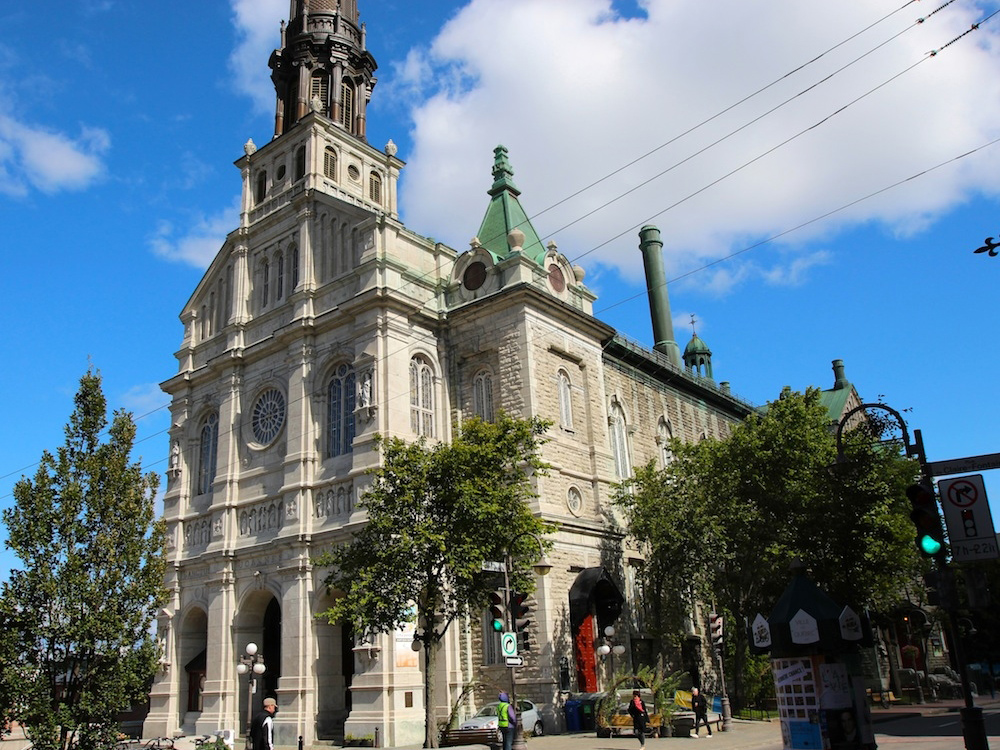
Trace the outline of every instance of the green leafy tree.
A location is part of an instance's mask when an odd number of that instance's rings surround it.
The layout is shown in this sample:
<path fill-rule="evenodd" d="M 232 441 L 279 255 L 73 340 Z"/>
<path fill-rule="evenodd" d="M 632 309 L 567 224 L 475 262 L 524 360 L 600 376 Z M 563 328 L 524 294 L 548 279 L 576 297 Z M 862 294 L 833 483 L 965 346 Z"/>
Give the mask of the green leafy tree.
<path fill-rule="evenodd" d="M 15 505 L 3 513 L 9 536 L 7 545 L 21 562 L 1 588 L 0 619 L 4 626 L 0 659 L 0 706 L 4 706 L 4 720 L 20 722 L 36 750 L 64 750 L 72 746 L 85 749 L 109 747 L 118 732 L 117 715 L 145 697 L 158 664 L 160 650 L 149 628 L 164 597 L 163 525 L 155 520 L 154 499 L 159 480 L 130 460 L 136 429 L 129 413 L 117 411 L 107 431 L 106 406 L 99 374 L 91 370 L 81 379 L 73 413 L 65 430 L 66 442 L 55 454 L 44 452 L 34 476 L 18 482 L 14 490 Z"/>
<path fill-rule="evenodd" d="M 521 420 L 502 415 L 493 423 L 474 418 L 462 424 L 453 442 L 428 445 L 424 440 L 409 444 L 398 438 L 380 440 L 384 464 L 373 472 L 374 482 L 358 503 L 367 513 L 368 521 L 351 542 L 317 558 L 317 564 L 333 568 L 326 583 L 344 595 L 323 615 L 331 622 L 350 622 L 361 633 L 387 633 L 415 620 L 424 655 L 425 717 L 425 747 L 437 747 L 435 677 L 440 643 L 452 621 L 486 605 L 488 594 L 496 587 L 495 575 L 482 573 L 483 561 L 502 560 L 505 550 L 514 558 L 511 586 L 530 594 L 534 583 L 527 571 L 540 552 L 533 537 L 554 530 L 532 514 L 527 503 L 534 495 L 531 477 L 548 469 L 538 455 L 548 423 L 540 419 Z"/>
<path fill-rule="evenodd" d="M 815 389 L 802 394 L 788 393 L 734 427 L 728 439 L 674 444 L 675 461 L 660 471 L 648 465 L 618 492 L 616 500 L 625 510 L 630 532 L 647 551 L 645 590 L 652 600 L 648 605 L 666 610 L 661 637 L 667 642 L 680 636 L 679 624 L 695 598 L 713 603 L 731 624 L 753 619 L 757 611 L 767 612 L 789 582 L 788 566 L 796 556 L 805 562 L 814 581 L 838 601 L 857 607 L 888 608 L 918 569 L 905 488 L 918 473 L 915 463 L 901 455 L 898 444 L 881 442 L 868 425 L 851 431 L 843 439 L 845 461 L 840 462 L 829 416 Z M 727 654 L 735 659 L 734 681 L 738 706 L 747 646 L 744 628 L 729 626 L 726 638 Z"/>

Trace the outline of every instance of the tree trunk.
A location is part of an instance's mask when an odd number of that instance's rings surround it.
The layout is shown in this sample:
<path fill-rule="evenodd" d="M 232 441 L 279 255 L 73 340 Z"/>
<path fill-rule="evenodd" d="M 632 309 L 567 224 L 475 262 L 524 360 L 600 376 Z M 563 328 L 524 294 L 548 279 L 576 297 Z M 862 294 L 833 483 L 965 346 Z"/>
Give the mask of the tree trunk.
<path fill-rule="evenodd" d="M 425 735 L 424 748 L 438 748 L 438 737 L 436 715 L 436 664 L 438 653 L 440 649 L 440 642 L 433 631 L 429 630 L 425 632 L 424 647 L 424 685 L 425 707 Z"/>

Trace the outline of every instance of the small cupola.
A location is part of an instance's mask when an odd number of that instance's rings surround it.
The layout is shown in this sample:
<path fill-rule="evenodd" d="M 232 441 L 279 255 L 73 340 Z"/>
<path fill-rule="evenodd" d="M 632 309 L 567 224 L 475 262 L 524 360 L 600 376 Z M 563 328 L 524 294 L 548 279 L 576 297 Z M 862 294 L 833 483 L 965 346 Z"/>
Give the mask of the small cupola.
<path fill-rule="evenodd" d="M 712 353 L 706 342 L 697 335 L 695 328 L 695 319 L 692 314 L 691 324 L 692 328 L 692 336 L 683 353 L 683 361 L 687 370 L 698 377 L 706 378 L 710 380 L 714 379 L 711 359 Z"/>

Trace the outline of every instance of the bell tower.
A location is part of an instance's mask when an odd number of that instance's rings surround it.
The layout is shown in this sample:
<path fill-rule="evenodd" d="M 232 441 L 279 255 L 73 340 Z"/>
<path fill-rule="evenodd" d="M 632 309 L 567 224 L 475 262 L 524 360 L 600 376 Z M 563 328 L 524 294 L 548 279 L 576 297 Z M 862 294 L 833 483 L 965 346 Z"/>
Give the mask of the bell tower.
<path fill-rule="evenodd" d="M 374 57 L 366 50 L 365 27 L 360 21 L 356 0 L 290 0 L 289 20 L 281 29 L 281 47 L 273 52 L 268 63 L 276 93 L 275 137 L 282 135 L 311 111 L 316 111 L 334 121 L 348 133 L 364 140 L 366 133 L 366 108 L 376 81 L 374 74 L 377 67 Z"/>

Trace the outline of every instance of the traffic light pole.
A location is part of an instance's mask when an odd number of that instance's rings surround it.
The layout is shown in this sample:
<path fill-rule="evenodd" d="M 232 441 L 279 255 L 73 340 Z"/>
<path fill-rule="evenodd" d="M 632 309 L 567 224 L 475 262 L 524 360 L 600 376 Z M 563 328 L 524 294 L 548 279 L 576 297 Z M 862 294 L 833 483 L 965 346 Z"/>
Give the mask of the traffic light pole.
<path fill-rule="evenodd" d="M 960 711 L 961 725 L 966 750 L 989 750 L 989 744 L 981 707 L 975 706 L 972 695 L 971 683 L 968 673 L 968 667 L 957 626 L 958 612 L 957 595 L 954 584 L 954 575 L 943 550 L 934 558 L 942 579 L 946 579 L 943 588 L 950 592 L 949 596 L 942 598 L 942 604 L 948 616 L 949 634 L 952 648 L 959 673 L 965 705 Z M 916 457 L 921 469 L 921 480 L 933 488 L 933 476 L 925 455 L 921 432 L 918 428 L 914 432 L 914 443 L 912 447 L 907 443 L 907 453 Z M 935 512 L 938 507 L 935 500 Z"/>
<path fill-rule="evenodd" d="M 519 714 L 516 693 L 516 667 L 508 667 L 510 675 L 510 699 L 516 715 L 515 732 L 511 750 L 526 750 L 526 744 L 523 732 L 523 723 Z M 513 566 L 513 559 L 510 549 L 513 539 L 505 551 L 504 570 L 504 586 L 507 604 L 505 611 L 505 620 L 507 632 L 514 632 L 513 616 L 510 611 L 513 592 L 510 583 L 510 572 Z"/>

